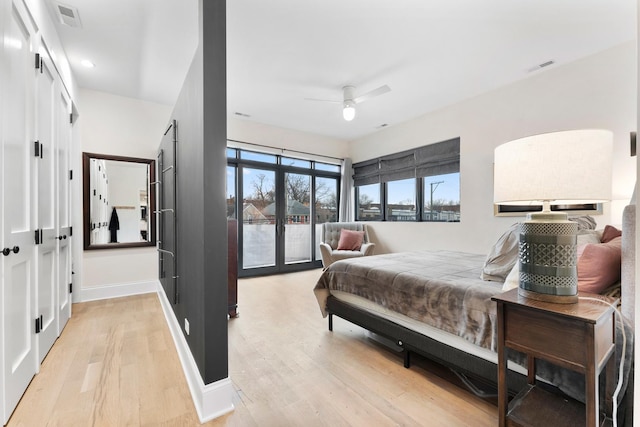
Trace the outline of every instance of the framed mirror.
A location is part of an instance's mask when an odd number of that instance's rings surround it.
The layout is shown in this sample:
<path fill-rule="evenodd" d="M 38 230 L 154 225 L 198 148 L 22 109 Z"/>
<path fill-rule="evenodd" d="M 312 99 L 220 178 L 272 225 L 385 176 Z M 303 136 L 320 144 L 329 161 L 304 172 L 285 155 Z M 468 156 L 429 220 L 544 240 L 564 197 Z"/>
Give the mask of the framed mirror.
<path fill-rule="evenodd" d="M 155 160 L 89 153 L 83 153 L 83 215 L 84 249 L 111 249 L 150 246 L 154 246 L 156 242 L 155 215 L 155 192 L 152 184 L 155 180 Z"/>

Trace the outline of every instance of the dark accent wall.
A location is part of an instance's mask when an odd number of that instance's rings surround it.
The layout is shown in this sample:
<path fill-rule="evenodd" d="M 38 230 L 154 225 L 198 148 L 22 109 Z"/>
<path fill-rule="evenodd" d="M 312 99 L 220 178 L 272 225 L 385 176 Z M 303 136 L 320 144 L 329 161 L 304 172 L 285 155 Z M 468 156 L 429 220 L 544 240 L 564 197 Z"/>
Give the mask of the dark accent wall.
<path fill-rule="evenodd" d="M 171 117 L 177 124 L 177 225 L 178 289 L 180 298 L 172 307 L 185 336 L 205 384 L 228 377 L 227 306 L 227 233 L 225 184 L 226 172 L 226 0 L 199 0 L 199 45 Z M 171 280 L 162 279 L 162 283 L 169 301 L 172 302 L 173 288 Z M 160 147 L 166 153 L 173 151 L 169 134 L 162 139 Z M 184 331 L 185 317 L 191 326 L 189 336 Z M 165 192 L 165 199 L 170 200 L 169 194 Z M 174 236 L 166 236 L 167 242 Z"/>

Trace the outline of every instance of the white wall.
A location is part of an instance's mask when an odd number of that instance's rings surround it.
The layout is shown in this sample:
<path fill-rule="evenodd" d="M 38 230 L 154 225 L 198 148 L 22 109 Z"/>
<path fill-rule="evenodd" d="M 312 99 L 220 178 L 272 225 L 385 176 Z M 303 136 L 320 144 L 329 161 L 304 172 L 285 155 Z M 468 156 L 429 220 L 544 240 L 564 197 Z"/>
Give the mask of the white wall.
<path fill-rule="evenodd" d="M 80 116 L 77 123 L 80 129 L 82 151 L 103 154 L 156 159 L 159 143 L 170 118 L 171 107 L 91 90 L 80 89 Z M 108 293 L 98 293 L 96 288 L 118 286 L 119 293 L 125 293 L 128 286 L 134 294 L 139 284 L 157 281 L 158 275 L 157 254 L 154 247 L 148 248 L 135 248 L 82 251 L 81 271 L 76 268 L 76 276 L 80 274 L 80 292 L 73 294 L 76 301 L 93 298 L 98 295 L 108 295 Z M 74 209 L 82 211 L 81 203 Z"/>
<path fill-rule="evenodd" d="M 309 153 L 342 159 L 348 155 L 348 142 L 328 137 L 311 134 L 289 129 L 281 128 L 241 119 L 230 117 L 227 121 L 227 132 L 229 140 L 235 140 L 252 144 L 256 144 Z M 295 157 L 296 153 L 284 153 L 288 155 Z"/>
<path fill-rule="evenodd" d="M 578 61 L 539 72 L 524 80 L 377 132 L 350 144 L 350 155 L 355 162 L 456 137 L 461 137 L 461 223 L 402 223 L 378 222 L 371 224 L 373 241 L 379 242 L 375 253 L 425 249 L 446 249 L 480 253 L 485 253 L 508 226 L 522 218 L 493 217 L 493 151 L 498 145 L 520 137 L 553 131 L 584 128 L 609 128 L 614 134 L 613 197 L 614 202 L 605 204 L 604 214 L 595 217 L 600 226 L 621 223 L 622 209 L 631 196 L 636 177 L 635 160 L 629 156 L 629 133 L 636 130 L 636 43 L 630 42 Z"/>

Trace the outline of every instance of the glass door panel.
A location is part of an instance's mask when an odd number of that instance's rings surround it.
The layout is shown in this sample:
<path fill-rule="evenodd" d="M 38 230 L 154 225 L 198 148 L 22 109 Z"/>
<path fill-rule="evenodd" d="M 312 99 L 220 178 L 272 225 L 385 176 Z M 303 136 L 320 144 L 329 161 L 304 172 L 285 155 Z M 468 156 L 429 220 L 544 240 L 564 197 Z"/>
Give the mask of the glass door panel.
<path fill-rule="evenodd" d="M 315 180 L 315 214 L 316 252 L 315 256 L 316 260 L 320 260 L 321 256 L 319 243 L 323 241 L 322 232 L 322 224 L 329 222 L 337 222 L 338 218 L 338 180 L 335 178 L 317 177 Z"/>
<path fill-rule="evenodd" d="M 236 208 L 236 166 L 227 166 L 226 184 L 227 202 L 227 219 L 237 219 Z"/>
<path fill-rule="evenodd" d="M 242 213 L 242 235 L 243 247 L 242 268 L 247 269 L 276 266 L 276 200 L 275 171 L 269 170 L 243 167 L 242 172 L 242 192 L 243 196 Z"/>
<path fill-rule="evenodd" d="M 284 232 L 284 244 L 285 264 L 291 264 L 307 262 L 311 262 L 311 215 L 310 208 L 311 186 L 311 176 L 302 174 L 290 173 L 284 173 L 285 195 Z"/>

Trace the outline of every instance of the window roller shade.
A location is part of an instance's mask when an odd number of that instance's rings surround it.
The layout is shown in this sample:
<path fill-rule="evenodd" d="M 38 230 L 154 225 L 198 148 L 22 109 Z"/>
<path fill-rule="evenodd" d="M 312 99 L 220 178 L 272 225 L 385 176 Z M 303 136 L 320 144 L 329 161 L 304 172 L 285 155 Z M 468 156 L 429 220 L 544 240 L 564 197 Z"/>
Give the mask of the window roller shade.
<path fill-rule="evenodd" d="M 386 156 L 354 164 L 354 185 L 358 186 L 411 178 L 416 178 L 460 172 L 460 138 L 454 138 L 449 140 Z"/>
<path fill-rule="evenodd" d="M 353 164 L 354 175 L 353 176 L 355 186 L 359 186 L 371 184 L 380 182 L 379 159 L 375 159 Z"/>
<path fill-rule="evenodd" d="M 415 154 L 413 150 L 409 152 L 404 152 L 384 157 L 380 159 L 380 178 L 381 182 L 386 182 L 410 178 L 414 178 L 416 170 Z"/>

